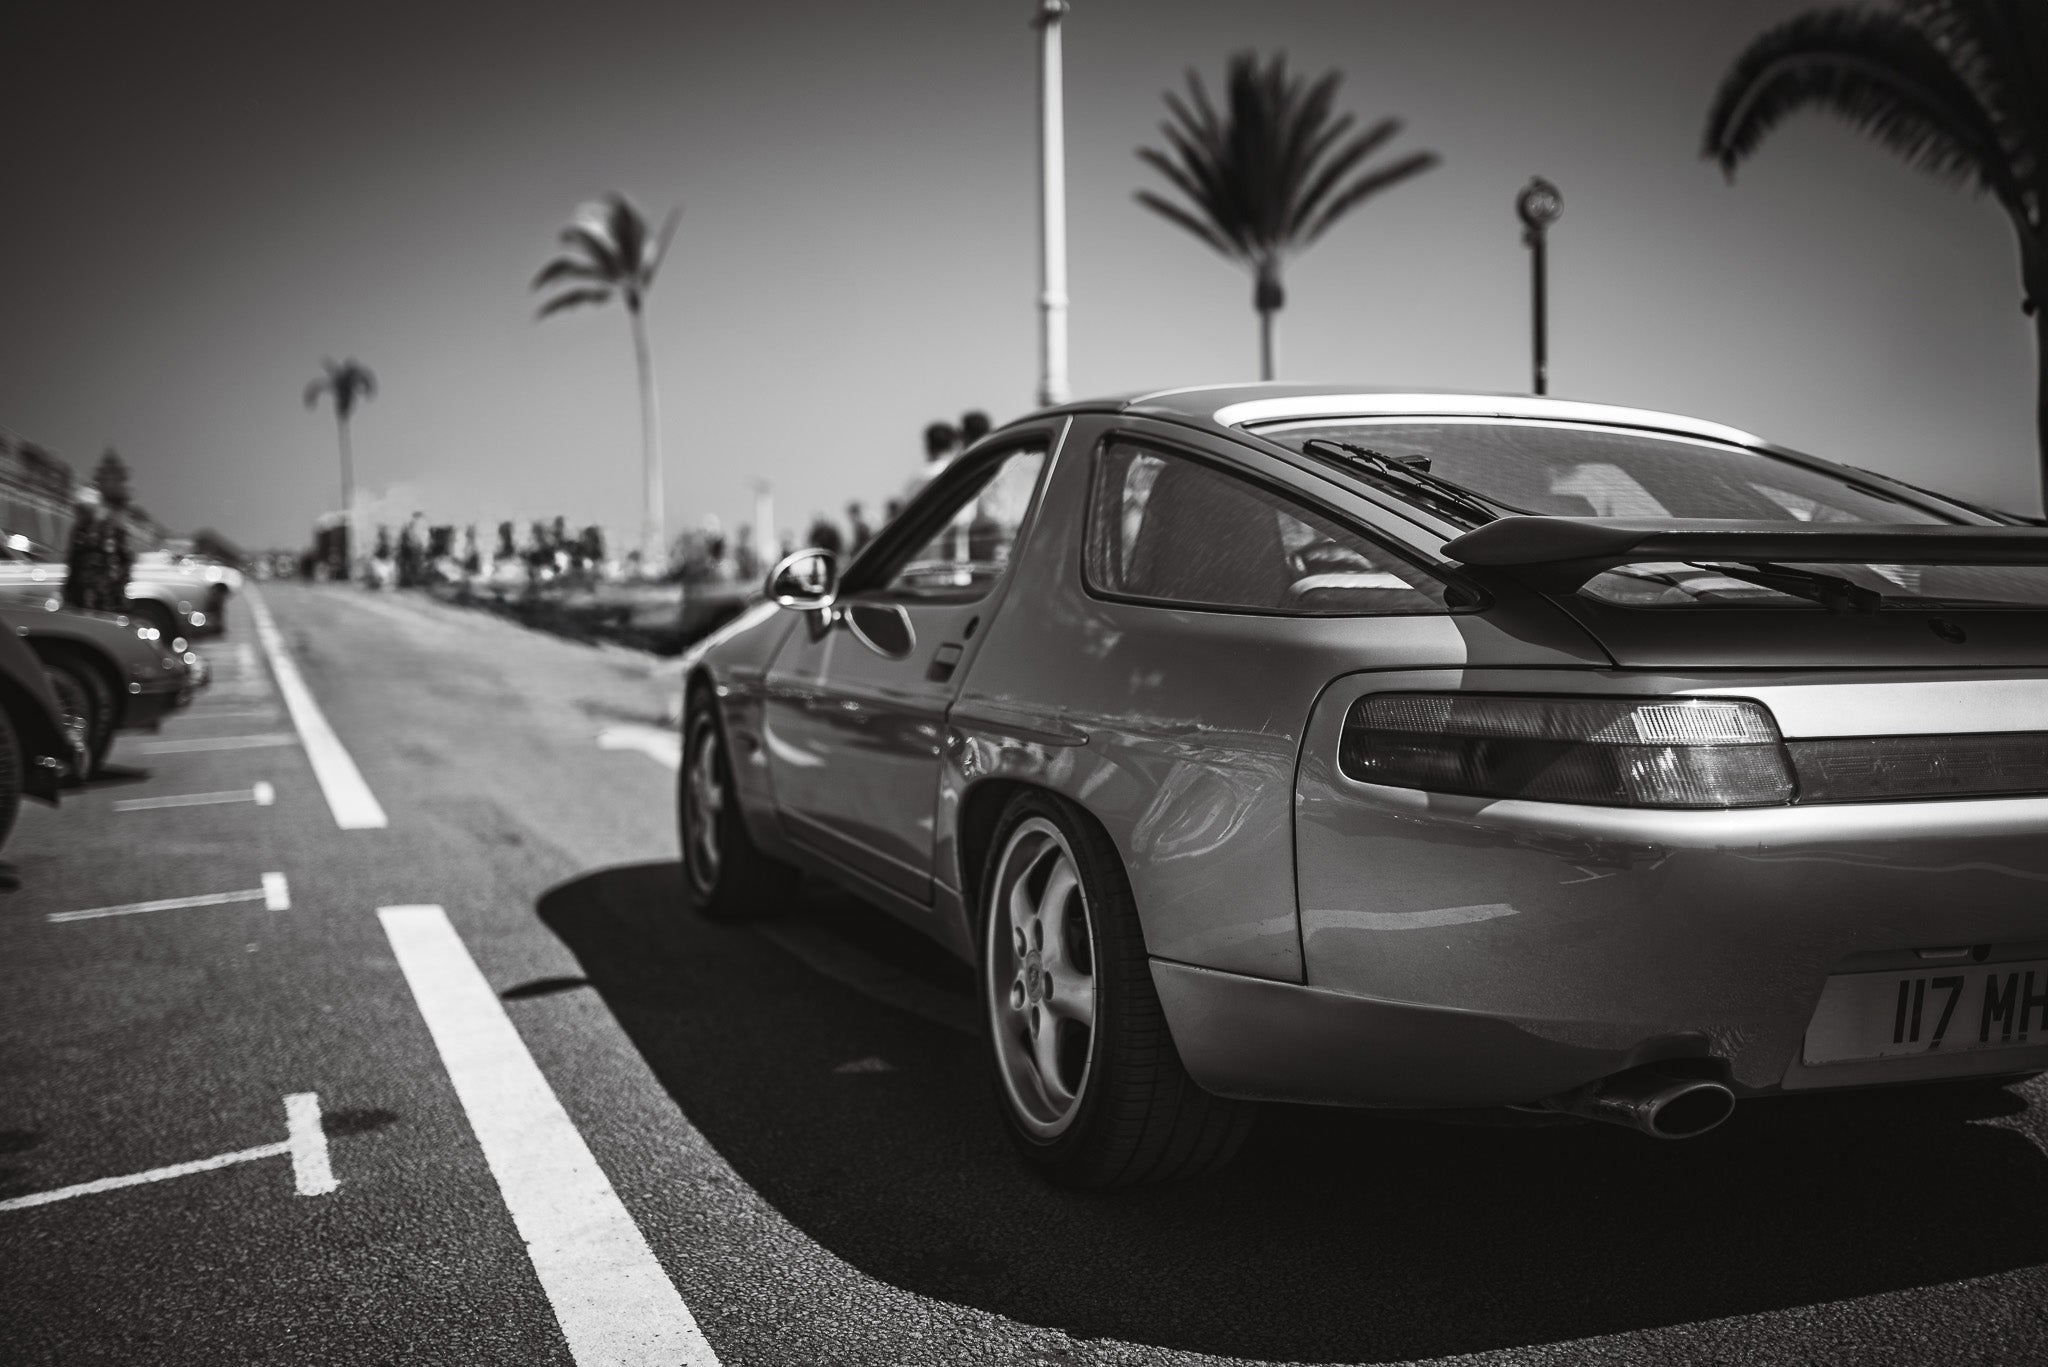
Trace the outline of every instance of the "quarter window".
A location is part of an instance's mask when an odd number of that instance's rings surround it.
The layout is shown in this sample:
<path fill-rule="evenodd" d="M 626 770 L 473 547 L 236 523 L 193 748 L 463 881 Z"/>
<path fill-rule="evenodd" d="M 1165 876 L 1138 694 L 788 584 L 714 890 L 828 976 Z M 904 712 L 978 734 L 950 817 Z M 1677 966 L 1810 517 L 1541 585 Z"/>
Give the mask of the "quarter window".
<path fill-rule="evenodd" d="M 1356 531 L 1251 481 L 1232 476 L 1201 462 L 1113 440 L 1096 457 L 1087 539 L 1087 576 L 1091 587 L 1108 594 L 1186 606 L 1263 613 L 1328 616 L 1443 613 L 1447 585 Z"/>

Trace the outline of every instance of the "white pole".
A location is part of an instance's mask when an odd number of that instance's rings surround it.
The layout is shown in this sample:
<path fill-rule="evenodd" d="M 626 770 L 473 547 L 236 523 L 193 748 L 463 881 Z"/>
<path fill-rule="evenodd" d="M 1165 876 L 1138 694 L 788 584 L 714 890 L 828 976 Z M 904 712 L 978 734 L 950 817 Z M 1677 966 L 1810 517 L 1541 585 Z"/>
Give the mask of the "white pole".
<path fill-rule="evenodd" d="M 776 538 L 772 489 L 768 481 L 762 480 L 754 484 L 753 532 L 756 551 L 764 565 L 772 565 L 777 557 L 778 544 Z"/>
<path fill-rule="evenodd" d="M 1069 8 L 1068 0 L 1040 0 L 1036 24 L 1040 30 L 1041 286 L 1042 351 L 1039 403 L 1048 406 L 1064 403 L 1068 400 L 1065 192 L 1061 37 L 1061 20 Z"/>

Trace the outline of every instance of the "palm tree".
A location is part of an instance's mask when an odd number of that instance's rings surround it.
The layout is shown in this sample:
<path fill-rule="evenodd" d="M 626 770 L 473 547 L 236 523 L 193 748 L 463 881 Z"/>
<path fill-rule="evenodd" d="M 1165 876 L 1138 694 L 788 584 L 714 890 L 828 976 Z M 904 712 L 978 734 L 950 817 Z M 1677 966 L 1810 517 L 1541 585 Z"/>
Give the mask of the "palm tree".
<path fill-rule="evenodd" d="M 615 191 L 600 202 L 584 205 L 559 238 L 570 250 L 546 264 L 531 283 L 534 290 L 567 285 L 538 309 L 539 319 L 584 304 L 601 305 L 619 297 L 628 312 L 636 353 L 642 412 L 644 501 L 642 548 L 643 566 L 653 567 L 665 553 L 663 472 L 660 461 L 659 408 L 643 314 L 646 297 L 662 264 L 680 212 L 672 208 L 658 235 L 650 235 L 645 218 L 629 200 Z"/>
<path fill-rule="evenodd" d="M 330 359 L 322 359 L 323 373 L 308 384 L 304 392 L 305 405 L 311 410 L 323 395 L 331 395 L 337 419 L 341 461 L 342 518 L 340 547 L 343 574 L 350 574 L 350 541 L 353 506 L 352 456 L 349 423 L 351 415 L 359 400 L 376 397 L 376 381 L 372 372 L 350 356 L 339 364 Z"/>
<path fill-rule="evenodd" d="M 1140 148 L 1137 156 L 1161 173 L 1186 200 L 1181 204 L 1144 189 L 1137 200 L 1254 274 L 1254 307 L 1260 318 L 1261 378 L 1274 378 L 1274 316 L 1285 303 L 1282 275 L 1287 259 L 1313 243 L 1339 219 L 1374 195 L 1437 165 L 1434 152 L 1415 152 L 1372 170 L 1363 164 L 1398 134 L 1402 124 L 1390 117 L 1356 133 L 1352 114 L 1334 115 L 1333 105 L 1341 75 L 1333 70 L 1312 83 L 1289 73 L 1282 54 L 1261 65 L 1255 53 L 1243 52 L 1229 60 L 1226 111 L 1219 115 L 1198 75 L 1188 72 L 1188 99 L 1169 91 L 1164 97 L 1172 117 L 1160 126 L 1168 149 Z"/>
<path fill-rule="evenodd" d="M 1730 177 L 1784 118 L 1807 107 L 1833 111 L 1917 167 L 1952 183 L 1991 193 L 2009 216 L 2019 242 L 2023 310 L 2034 319 L 2040 372 L 2037 411 L 2044 497 L 2048 497 L 2048 223 L 2048 7 L 2039 0 L 1899 0 L 1892 9 L 1833 8 L 1800 15 L 1754 38 L 1725 75 L 1710 110 L 1703 151 Z"/>

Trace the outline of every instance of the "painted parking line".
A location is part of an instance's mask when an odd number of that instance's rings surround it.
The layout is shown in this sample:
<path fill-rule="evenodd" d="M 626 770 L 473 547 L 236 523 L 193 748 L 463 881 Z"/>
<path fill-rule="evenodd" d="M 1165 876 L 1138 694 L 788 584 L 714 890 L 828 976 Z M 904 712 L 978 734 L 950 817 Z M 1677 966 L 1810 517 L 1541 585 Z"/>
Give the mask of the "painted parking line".
<path fill-rule="evenodd" d="M 4 1200 L 0 1200 L 0 1211 L 30 1208 L 77 1197 L 162 1181 L 262 1159 L 287 1155 L 291 1156 L 297 1195 L 314 1196 L 332 1193 L 339 1184 L 333 1176 L 317 1093 L 302 1093 L 285 1096 L 288 1139 L 196 1160 Z"/>
<path fill-rule="evenodd" d="M 271 806 L 275 800 L 275 789 L 269 782 L 258 782 L 249 789 L 162 796 L 158 797 L 116 800 L 112 805 L 115 812 L 127 812 L 207 805 L 250 803 L 260 806 Z"/>
<path fill-rule="evenodd" d="M 282 872 L 265 872 L 259 888 L 162 899 L 73 911 L 50 913 L 46 919 L 54 924 L 85 920 L 210 906 L 262 902 L 267 910 L 278 911 L 289 910 L 291 905 L 288 881 Z"/>
<path fill-rule="evenodd" d="M 306 753 L 339 828 L 344 829 L 382 829 L 388 825 L 386 815 L 304 683 L 269 610 L 252 586 L 247 599 L 255 619 L 257 634 Z"/>
<path fill-rule="evenodd" d="M 680 767 L 682 746 L 679 732 L 664 728 L 638 724 L 623 724 L 604 729 L 598 734 L 597 743 L 601 749 L 638 751 L 673 769 Z"/>
<path fill-rule="evenodd" d="M 145 742 L 138 744 L 139 751 L 148 754 L 197 753 L 202 752 L 281 747 L 297 743 L 297 737 L 287 733 L 268 733 L 238 736 L 228 736 Z"/>
<path fill-rule="evenodd" d="M 526 1048 L 503 1008 L 439 905 L 408 905 L 378 910 L 390 943 L 577 1364 L 717 1366 L 716 1356 Z"/>

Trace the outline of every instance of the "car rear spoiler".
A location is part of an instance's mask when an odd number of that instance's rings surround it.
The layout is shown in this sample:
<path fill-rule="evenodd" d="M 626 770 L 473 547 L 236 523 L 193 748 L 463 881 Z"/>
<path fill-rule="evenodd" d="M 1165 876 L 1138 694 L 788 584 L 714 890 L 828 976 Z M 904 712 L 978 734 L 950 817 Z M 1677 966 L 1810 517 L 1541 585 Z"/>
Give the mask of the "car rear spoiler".
<path fill-rule="evenodd" d="M 1498 571 L 1545 592 L 1574 592 L 1596 574 L 1623 564 L 1660 561 L 1813 564 L 1844 563 L 2048 566 L 2048 528 L 1950 525 L 1823 523 L 1689 519 L 1606 519 L 1513 515 L 1489 523 L 1444 544 L 1444 556 L 1474 568 Z"/>

